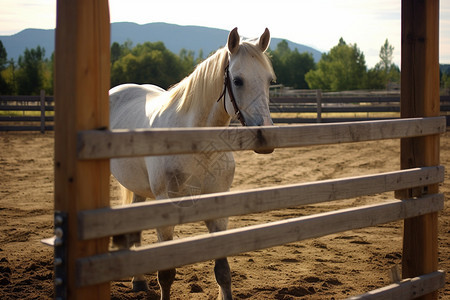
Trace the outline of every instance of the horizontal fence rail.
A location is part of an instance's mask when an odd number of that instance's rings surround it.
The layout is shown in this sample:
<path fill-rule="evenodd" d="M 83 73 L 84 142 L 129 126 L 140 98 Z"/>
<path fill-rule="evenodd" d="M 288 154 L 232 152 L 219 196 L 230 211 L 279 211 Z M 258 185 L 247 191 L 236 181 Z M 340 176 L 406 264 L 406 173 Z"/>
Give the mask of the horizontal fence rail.
<path fill-rule="evenodd" d="M 183 128 L 136 130 L 91 130 L 78 132 L 78 159 L 99 159 L 120 157 L 195 153 L 205 153 L 221 151 L 254 150 L 295 147 L 317 145 L 355 142 L 431 135 L 444 133 L 446 129 L 446 117 L 434 117 L 430 118 L 413 118 L 376 121 L 353 122 L 334 124 L 317 124 L 290 126 L 278 126 L 219 128 Z"/>
<path fill-rule="evenodd" d="M 79 212 L 78 217 L 80 239 L 89 239 L 115 235 L 159 227 L 217 218 L 247 214 L 298 206 L 344 199 L 427 185 L 443 182 L 444 178 L 444 166 L 437 167 L 427 167 L 362 176 L 313 182 L 301 184 L 280 186 L 242 191 L 193 196 L 126 205 L 114 208 L 106 208 Z"/>
<path fill-rule="evenodd" d="M 409 278 L 382 288 L 357 296 L 348 298 L 348 300 L 374 300 L 397 299 L 415 299 L 424 296 L 445 286 L 445 271 L 439 270 L 434 272 L 413 278 Z"/>
<path fill-rule="evenodd" d="M 220 258 L 241 253 L 280 245 L 355 229 L 373 226 L 435 212 L 443 209 L 444 201 L 444 194 L 433 194 L 419 198 L 404 200 L 396 200 L 390 202 L 340 210 L 240 228 L 171 241 L 163 242 L 131 250 L 123 250 L 77 259 L 77 283 L 81 286 L 93 285 L 134 275 L 154 272 L 160 270 L 164 270 L 201 261 Z"/>

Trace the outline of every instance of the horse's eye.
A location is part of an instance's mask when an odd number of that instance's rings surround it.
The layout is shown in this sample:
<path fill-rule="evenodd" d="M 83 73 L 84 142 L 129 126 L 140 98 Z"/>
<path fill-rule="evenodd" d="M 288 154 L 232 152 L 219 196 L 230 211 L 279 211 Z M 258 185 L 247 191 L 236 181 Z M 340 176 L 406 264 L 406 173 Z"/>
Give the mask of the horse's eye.
<path fill-rule="evenodd" d="M 242 78 L 238 77 L 236 77 L 233 81 L 234 85 L 238 87 L 239 87 L 243 85 L 243 81 Z"/>

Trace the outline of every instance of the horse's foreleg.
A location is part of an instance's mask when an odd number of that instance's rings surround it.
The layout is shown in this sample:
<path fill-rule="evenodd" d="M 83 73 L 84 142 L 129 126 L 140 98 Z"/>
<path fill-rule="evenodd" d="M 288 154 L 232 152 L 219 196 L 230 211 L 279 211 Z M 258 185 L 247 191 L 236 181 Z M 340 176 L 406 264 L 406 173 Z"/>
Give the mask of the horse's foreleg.
<path fill-rule="evenodd" d="M 125 249 L 129 249 L 133 247 L 139 247 L 141 244 L 141 232 L 135 232 L 133 233 L 118 235 L 113 237 L 113 243 L 119 250 Z M 132 287 L 133 291 L 147 291 L 149 288 L 146 280 L 144 275 L 138 275 L 133 277 L 132 282 Z"/>
<path fill-rule="evenodd" d="M 141 274 L 133 277 L 132 281 L 133 291 L 139 292 L 140 291 L 148 291 L 149 289 L 147 281 L 144 275 L 142 274 Z M 141 244 L 141 238 L 140 240 L 141 235 L 139 232 L 139 241 L 134 243 L 134 247 L 139 247 Z"/>
<path fill-rule="evenodd" d="M 133 232 L 128 234 L 118 235 L 113 237 L 113 244 L 119 249 L 129 249 L 133 247 L 139 247 L 141 244 L 141 232 Z M 144 275 L 138 275 L 133 277 L 132 281 L 133 291 L 147 291 L 149 288 L 146 280 Z M 132 195 L 131 203 L 145 202 L 146 198 L 137 195 L 133 193 L 128 193 L 127 195 Z M 130 200 L 124 199 L 125 204 L 129 203 Z"/>
<path fill-rule="evenodd" d="M 216 259 L 214 269 L 216 280 L 219 286 L 219 295 L 218 299 L 223 300 L 232 300 L 231 281 L 231 274 L 230 269 L 227 258 Z M 228 222 L 228 218 L 221 218 L 223 219 L 210 220 L 205 222 L 208 228 L 209 232 L 213 232 L 222 231 L 227 229 Z"/>
<path fill-rule="evenodd" d="M 145 291 L 149 290 L 147 281 L 142 273 L 133 277 L 132 281 L 133 291 Z M 141 232 L 133 232 L 135 233 L 130 233 L 130 235 L 134 235 L 136 237 L 133 242 L 134 242 L 134 247 L 138 247 L 141 246 Z M 145 202 L 146 198 L 133 194 L 132 203 L 136 203 Z"/>
<path fill-rule="evenodd" d="M 158 282 L 160 286 L 161 294 L 161 300 L 170 300 L 170 292 L 171 286 L 175 280 L 176 270 L 174 267 L 173 269 L 158 271 Z M 173 239 L 174 226 L 169 226 L 167 227 L 157 228 L 158 242 L 164 241 L 171 240 Z"/>
<path fill-rule="evenodd" d="M 221 300 L 231 300 L 232 298 L 231 283 L 231 274 L 230 269 L 227 258 L 222 258 L 220 259 L 216 259 L 215 264 L 214 270 L 217 283 L 219 284 L 219 294 L 218 299 Z"/>

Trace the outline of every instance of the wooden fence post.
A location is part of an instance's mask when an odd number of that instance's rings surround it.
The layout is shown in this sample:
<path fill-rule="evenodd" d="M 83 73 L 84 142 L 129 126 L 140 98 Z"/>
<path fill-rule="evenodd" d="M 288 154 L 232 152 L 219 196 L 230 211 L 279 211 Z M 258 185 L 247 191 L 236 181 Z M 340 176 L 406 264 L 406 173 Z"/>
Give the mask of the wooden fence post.
<path fill-rule="evenodd" d="M 426 117 L 439 116 L 440 112 L 439 93 L 439 40 L 439 0 L 422 1 L 418 0 L 402 0 L 402 16 L 401 103 L 401 117 Z M 438 227 L 437 212 L 405 220 L 404 225 L 403 254 L 403 262 L 402 272 L 403 278 L 413 277 L 432 272 L 437 270 L 438 256 L 438 242 L 437 237 Z M 439 165 L 439 135 L 434 135 L 425 137 L 401 139 L 401 165 L 402 169 L 423 166 Z M 438 193 L 438 184 L 403 192 L 402 198 L 419 194 Z M 420 299 L 437 299 L 437 292 L 435 292 Z"/>
<path fill-rule="evenodd" d="M 321 123 L 322 121 L 322 91 L 320 90 L 316 90 L 316 94 L 317 110 L 317 123 Z"/>
<path fill-rule="evenodd" d="M 77 159 L 77 131 L 103 127 L 107 127 L 109 123 L 108 91 L 110 86 L 110 29 L 108 0 L 85 0 L 71 1 L 57 0 L 57 20 L 55 46 L 55 114 L 55 212 L 62 212 L 62 216 L 67 216 L 67 231 L 55 230 L 57 235 L 63 236 L 65 259 L 59 259 L 55 249 L 55 262 L 62 263 L 64 270 L 60 273 L 66 276 L 56 278 L 55 298 L 80 299 L 110 299 L 110 283 L 84 287 L 78 287 L 76 264 L 77 258 L 108 252 L 109 238 L 81 241 L 78 236 L 77 211 L 109 206 L 109 160 L 81 161 Z M 55 223 L 59 223 L 55 216 Z"/>
<path fill-rule="evenodd" d="M 45 133 L 45 111 L 46 113 L 45 106 L 46 106 L 45 101 L 45 90 L 41 90 L 40 93 L 40 131 L 41 133 Z"/>

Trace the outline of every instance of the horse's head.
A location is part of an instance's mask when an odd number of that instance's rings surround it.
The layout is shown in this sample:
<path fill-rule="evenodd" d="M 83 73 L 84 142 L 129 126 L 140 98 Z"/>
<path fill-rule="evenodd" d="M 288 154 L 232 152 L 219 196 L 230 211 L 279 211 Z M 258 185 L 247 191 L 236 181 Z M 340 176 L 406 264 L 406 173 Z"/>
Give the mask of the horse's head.
<path fill-rule="evenodd" d="M 259 39 L 241 42 L 236 28 L 229 33 L 227 46 L 229 53 L 229 65 L 227 73 L 228 79 L 228 88 L 230 101 L 226 101 L 226 111 L 236 113 L 242 124 L 248 126 L 268 126 L 273 125 L 269 109 L 269 87 L 271 82 L 276 79 L 272 66 L 268 57 L 265 53 L 270 43 L 270 33 L 267 27 Z M 271 153 L 274 149 L 266 149 L 264 150 L 254 150 L 258 153 Z"/>

